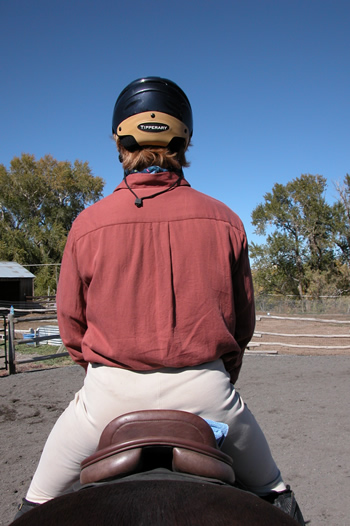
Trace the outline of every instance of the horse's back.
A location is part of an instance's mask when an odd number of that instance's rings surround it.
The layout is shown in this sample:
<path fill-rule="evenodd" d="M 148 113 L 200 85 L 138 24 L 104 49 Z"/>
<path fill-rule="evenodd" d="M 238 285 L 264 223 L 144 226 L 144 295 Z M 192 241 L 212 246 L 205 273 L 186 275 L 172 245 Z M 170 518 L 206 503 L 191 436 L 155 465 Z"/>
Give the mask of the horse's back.
<path fill-rule="evenodd" d="M 110 484 L 89 488 L 54 499 L 32 510 L 15 521 L 12 526 L 36 526 L 41 523 L 47 526 L 97 526 L 101 525 L 116 526 L 162 526 L 166 525 L 189 526 L 240 526 L 244 525 L 255 526 L 293 526 L 296 522 L 279 510 L 255 496 L 232 487 L 205 483 L 181 481 L 147 480 L 149 481 L 132 481 L 116 484 Z"/>

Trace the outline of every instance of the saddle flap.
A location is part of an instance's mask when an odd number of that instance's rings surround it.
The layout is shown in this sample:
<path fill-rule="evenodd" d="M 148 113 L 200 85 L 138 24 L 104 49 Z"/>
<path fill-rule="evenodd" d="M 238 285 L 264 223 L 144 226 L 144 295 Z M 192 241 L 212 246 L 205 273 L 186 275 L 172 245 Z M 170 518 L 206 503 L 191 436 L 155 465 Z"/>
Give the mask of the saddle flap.
<path fill-rule="evenodd" d="M 82 467 L 80 475 L 80 480 L 81 484 L 87 484 L 104 480 L 114 477 L 133 473 L 141 470 L 142 462 L 142 448 L 136 448 L 120 452 L 105 458 L 98 459 L 94 462 L 89 464 L 85 467 Z"/>
<path fill-rule="evenodd" d="M 176 472 L 188 473 L 207 478 L 214 478 L 228 483 L 233 484 L 235 480 L 235 476 L 232 467 L 223 460 L 195 451 L 177 447 L 173 448 L 173 458 L 172 469 Z"/>

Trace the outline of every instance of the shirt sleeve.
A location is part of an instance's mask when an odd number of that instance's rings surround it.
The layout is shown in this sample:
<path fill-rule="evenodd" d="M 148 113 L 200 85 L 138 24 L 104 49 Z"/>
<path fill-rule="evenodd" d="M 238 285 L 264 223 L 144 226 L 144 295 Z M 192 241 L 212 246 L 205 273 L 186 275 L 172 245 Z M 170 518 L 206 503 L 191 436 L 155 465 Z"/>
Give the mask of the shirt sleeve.
<path fill-rule="evenodd" d="M 83 282 L 79 274 L 76 258 L 73 226 L 73 228 L 69 234 L 62 261 L 57 292 L 57 314 L 61 339 L 70 355 L 75 362 L 86 369 L 89 364 L 83 359 L 82 346 L 82 341 L 87 329 L 86 316 L 86 293 L 87 287 Z"/>

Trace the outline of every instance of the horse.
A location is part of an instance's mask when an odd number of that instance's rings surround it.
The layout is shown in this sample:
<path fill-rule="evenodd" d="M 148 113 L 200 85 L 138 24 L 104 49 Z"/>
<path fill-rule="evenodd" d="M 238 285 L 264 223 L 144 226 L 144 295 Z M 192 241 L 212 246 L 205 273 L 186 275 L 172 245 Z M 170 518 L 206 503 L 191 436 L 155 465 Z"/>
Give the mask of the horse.
<path fill-rule="evenodd" d="M 103 432 L 96 452 L 82 462 L 79 488 L 36 507 L 15 520 L 10 526 L 36 526 L 41 523 L 47 526 L 94 526 L 98 525 L 119 526 L 162 526 L 166 525 L 187 526 L 295 526 L 296 522 L 285 513 L 258 497 L 237 487 L 230 457 L 219 450 L 212 428 L 198 416 L 181 411 L 152 410 L 129 413 L 112 420 Z"/>

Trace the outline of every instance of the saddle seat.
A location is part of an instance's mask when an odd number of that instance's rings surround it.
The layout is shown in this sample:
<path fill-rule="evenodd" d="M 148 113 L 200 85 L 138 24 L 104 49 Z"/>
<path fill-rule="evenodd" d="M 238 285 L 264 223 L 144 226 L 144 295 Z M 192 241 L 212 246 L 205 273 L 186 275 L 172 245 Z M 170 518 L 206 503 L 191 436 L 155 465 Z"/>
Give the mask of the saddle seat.
<path fill-rule="evenodd" d="M 81 464 L 80 483 L 85 484 L 99 482 L 121 477 L 135 473 L 163 467 L 175 472 L 186 473 L 207 478 L 216 479 L 233 485 L 235 478 L 230 457 L 219 450 L 213 431 L 207 422 L 198 416 L 187 412 L 174 410 L 145 410 L 125 414 L 116 418 L 110 422 L 102 432 L 98 447 L 95 453 L 85 459 Z"/>

